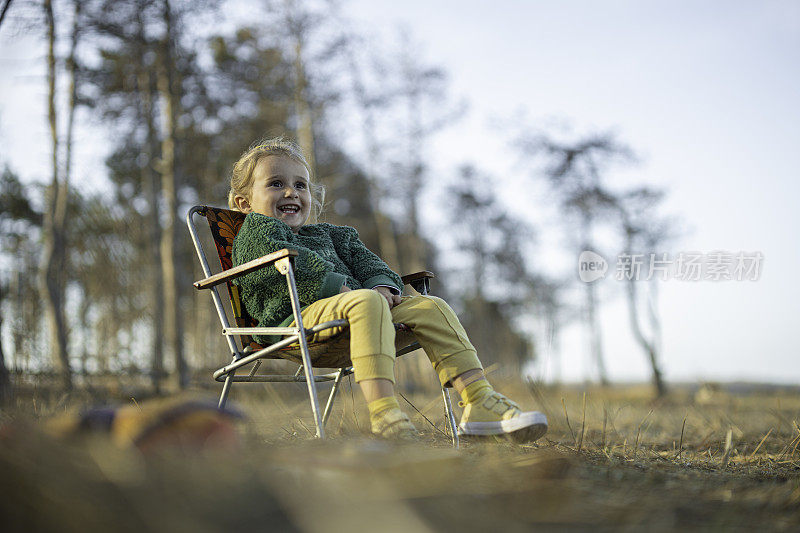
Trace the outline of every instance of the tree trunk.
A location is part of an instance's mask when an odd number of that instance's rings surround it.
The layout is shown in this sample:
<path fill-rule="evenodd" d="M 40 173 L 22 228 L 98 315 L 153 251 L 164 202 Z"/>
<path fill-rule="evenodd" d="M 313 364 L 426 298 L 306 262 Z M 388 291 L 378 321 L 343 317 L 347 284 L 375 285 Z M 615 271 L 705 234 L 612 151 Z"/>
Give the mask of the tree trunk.
<path fill-rule="evenodd" d="M 13 395 L 8 367 L 6 365 L 2 342 L 2 335 L 0 335 L 0 405 L 5 405 L 8 401 L 12 399 Z M 3 319 L 2 314 L 2 310 L 0 310 L 0 334 L 2 331 L 2 325 Z"/>
<path fill-rule="evenodd" d="M 410 85 L 408 93 L 408 118 L 409 122 L 408 129 L 410 145 L 409 152 L 410 166 L 408 170 L 408 188 L 406 192 L 408 209 L 407 216 L 409 231 L 409 245 L 410 255 L 405 263 L 410 272 L 416 272 L 425 268 L 427 259 L 425 255 L 424 242 L 421 235 L 419 216 L 419 202 L 422 177 L 424 166 L 421 159 L 422 153 L 422 142 L 423 130 L 421 125 L 419 88 L 414 85 Z M 415 83 L 411 79 L 409 83 Z"/>
<path fill-rule="evenodd" d="M 629 320 L 635 338 L 646 354 L 652 370 L 652 380 L 658 397 L 662 397 L 668 392 L 662 376 L 658 361 L 658 356 L 654 337 L 653 341 L 649 341 L 645 337 L 639 322 L 638 301 L 636 283 L 632 274 L 626 283 L 629 314 Z M 628 235 L 628 251 L 632 248 L 630 241 L 630 232 Z M 630 251 L 625 252 L 630 255 Z"/>
<path fill-rule="evenodd" d="M 9 7 L 12 1 L 13 0 L 6 0 L 5 4 L 0 12 L 0 24 L 1 26 Z"/>
<path fill-rule="evenodd" d="M 640 327 L 638 315 L 637 304 L 636 281 L 632 279 L 626 281 L 630 323 L 635 338 L 644 351 L 647 356 L 652 369 L 652 380 L 658 396 L 660 397 L 665 395 L 667 391 L 658 362 L 656 350 L 653 344 L 646 339 Z"/>
<path fill-rule="evenodd" d="M 89 312 L 91 308 L 91 301 L 84 291 L 78 313 L 81 332 L 81 337 L 80 372 L 83 375 L 84 383 L 88 383 L 88 377 L 89 371 L 88 367 L 89 355 L 89 344 L 87 339 L 87 335 L 91 328 L 89 321 Z"/>
<path fill-rule="evenodd" d="M 662 345 L 662 332 L 660 318 L 658 312 L 658 280 L 654 278 L 650 281 L 648 293 L 648 314 L 651 333 L 652 331 L 652 343 L 657 353 L 660 354 Z"/>
<path fill-rule="evenodd" d="M 407 216 L 409 232 L 407 236 L 407 244 L 408 256 L 403 258 L 402 265 L 407 272 L 412 273 L 427 269 L 424 244 L 421 236 L 418 209 L 420 186 L 422 177 L 423 167 L 421 160 L 422 140 L 422 128 L 420 124 L 421 118 L 419 114 L 419 92 L 417 87 L 412 85 L 408 94 L 408 111 L 410 148 L 409 152 L 411 163 L 409 170 L 407 196 L 408 211 Z M 430 361 L 425 358 L 419 358 L 417 372 L 419 376 L 418 381 L 425 383 L 422 377 L 430 372 Z"/>
<path fill-rule="evenodd" d="M 294 101 L 296 118 L 296 134 L 299 145 L 314 175 L 316 167 L 312 112 L 310 104 L 307 97 L 307 82 L 303 63 L 302 36 L 298 34 L 295 37 L 295 46 L 294 69 L 295 76 L 294 93 Z"/>
<path fill-rule="evenodd" d="M 68 99 L 66 137 L 64 148 L 64 174 L 58 200 L 59 204 L 56 210 L 56 225 L 59 229 L 61 246 L 58 255 L 58 288 L 62 306 L 66 304 L 65 292 L 68 281 L 68 268 L 66 254 L 68 244 L 67 239 L 67 230 L 69 187 L 71 180 L 74 131 L 75 118 L 77 107 L 78 73 L 76 54 L 81 26 L 81 0 L 73 0 L 73 23 L 71 35 L 69 52 L 66 62 L 66 66 L 69 76 Z M 81 356 L 84 376 L 86 373 L 85 365 L 86 343 L 84 339 Z"/>
<path fill-rule="evenodd" d="M 173 39 L 172 30 L 172 15 L 169 0 L 163 0 L 163 16 L 165 27 L 165 34 L 157 83 L 162 102 L 164 134 L 161 145 L 161 165 L 160 163 L 162 193 L 165 211 L 165 222 L 161 237 L 161 261 L 164 285 L 165 338 L 172 351 L 175 362 L 177 388 L 184 389 L 188 383 L 188 375 L 184 357 L 183 330 L 179 302 L 180 293 L 177 276 L 176 230 L 177 202 L 175 167 L 175 105 L 178 100 L 174 92 L 172 81 L 174 66 L 172 58 Z"/>
<path fill-rule="evenodd" d="M 24 350 L 25 336 L 26 332 L 16 324 L 21 321 L 23 324 L 27 324 L 28 315 L 27 310 L 28 304 L 35 298 L 25 298 L 26 292 L 23 287 L 24 280 L 22 271 L 16 271 L 14 274 L 14 283 L 10 286 L 15 287 L 14 294 L 14 302 L 15 316 L 12 315 L 12 333 L 13 353 L 10 366 L 12 372 L 18 371 L 23 365 L 21 358 L 23 353 L 28 353 Z"/>
<path fill-rule="evenodd" d="M 58 152 L 59 148 L 55 102 L 56 94 L 55 22 L 51 0 L 45 0 L 43 4 L 47 26 L 48 106 L 48 117 L 52 149 L 52 181 L 46 192 L 46 197 L 42 231 L 43 247 L 38 280 L 41 296 L 45 303 L 45 309 L 50 331 L 50 346 L 56 371 L 61 375 L 62 384 L 67 391 L 72 389 L 72 378 L 69 363 L 67 333 L 63 307 L 63 288 L 59 282 L 63 272 L 64 244 L 64 229 L 66 215 L 68 184 L 59 177 Z"/>
<path fill-rule="evenodd" d="M 380 250 L 380 257 L 392 268 L 399 272 L 401 267 L 399 257 L 397 241 L 391 219 L 383 213 L 380 208 L 383 193 L 377 177 L 378 160 L 380 151 L 377 139 L 374 116 L 372 110 L 374 105 L 368 96 L 353 54 L 349 52 L 347 60 L 351 73 L 353 90 L 357 101 L 363 110 L 362 132 L 367 151 L 367 165 L 366 172 L 370 203 L 373 207 L 372 212 Z"/>
<path fill-rule="evenodd" d="M 596 292 L 594 284 L 586 283 L 586 314 L 590 337 L 590 351 L 593 360 L 596 365 L 600 382 L 604 387 L 609 385 L 607 370 L 605 365 L 602 340 L 602 334 L 597 315 Z"/>
<path fill-rule="evenodd" d="M 161 383 L 164 373 L 164 307 L 165 303 L 164 274 L 161 250 L 162 242 L 162 232 L 159 207 L 161 186 L 158 173 L 154 171 L 153 164 L 156 157 L 158 133 L 156 129 L 151 88 L 152 82 L 152 71 L 143 65 L 138 74 L 138 91 L 141 97 L 143 118 L 147 129 L 146 152 L 147 164 L 142 167 L 142 182 L 147 195 L 150 208 L 148 219 L 148 248 L 151 257 L 149 283 L 152 320 L 152 344 L 151 381 L 155 394 L 161 393 Z M 143 24 L 140 18 L 140 40 L 145 41 Z"/>
<path fill-rule="evenodd" d="M 558 385 L 561 383 L 562 372 L 561 365 L 560 336 L 560 325 L 557 318 L 554 314 L 545 319 L 545 335 L 550 363 L 553 370 L 551 380 L 553 384 Z"/>
<path fill-rule="evenodd" d="M 372 213 L 377 234 L 381 258 L 393 269 L 401 271 L 400 255 L 398 249 L 397 237 L 393 227 L 392 220 L 380 209 L 382 193 L 382 189 L 378 183 L 376 175 L 377 162 L 379 150 L 376 140 L 376 136 L 373 119 L 369 110 L 364 109 L 368 116 L 364 119 L 363 129 L 365 138 L 368 144 L 368 154 L 367 181 L 370 199 L 370 205 L 373 206 Z"/>
<path fill-rule="evenodd" d="M 151 208 L 149 224 L 149 237 L 148 242 L 152 261 L 150 265 L 150 292 L 152 316 L 152 349 L 151 376 L 152 383 L 155 393 L 159 395 L 164 374 L 164 347 L 165 335 L 164 330 L 165 308 L 165 290 L 164 275 L 165 271 L 161 248 L 163 244 L 163 235 L 160 221 L 158 176 L 148 168 L 145 183 L 148 189 L 148 195 Z"/>
<path fill-rule="evenodd" d="M 64 175 L 65 188 L 68 192 L 68 185 L 71 179 L 72 151 L 75 113 L 77 106 L 77 68 L 76 53 L 80 29 L 81 5 L 81 0 L 73 0 L 74 16 L 69 55 L 66 63 L 70 78 L 69 83 L 69 89 L 68 116 L 66 137 Z"/>
<path fill-rule="evenodd" d="M 602 335 L 598 317 L 597 318 L 596 288 L 593 282 L 585 283 L 586 309 L 586 318 L 589 335 L 590 353 L 597 368 L 600 383 L 604 386 L 609 386 L 608 376 L 605 364 L 602 340 Z M 582 234 L 583 250 L 593 250 L 593 246 L 591 243 L 591 222 L 588 216 L 584 215 L 582 218 Z"/>

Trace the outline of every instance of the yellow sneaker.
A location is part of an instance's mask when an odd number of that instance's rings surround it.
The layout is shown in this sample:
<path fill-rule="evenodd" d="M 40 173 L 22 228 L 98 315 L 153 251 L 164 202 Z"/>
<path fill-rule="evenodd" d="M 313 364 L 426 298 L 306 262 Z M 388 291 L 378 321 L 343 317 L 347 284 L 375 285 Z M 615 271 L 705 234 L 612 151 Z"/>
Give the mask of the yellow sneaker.
<path fill-rule="evenodd" d="M 378 415 L 377 420 L 371 422 L 371 430 L 372 434 L 381 438 L 401 440 L 417 440 L 419 437 L 419 433 L 406 414 L 400 408 L 395 408 L 386 410 Z"/>
<path fill-rule="evenodd" d="M 542 437 L 547 431 L 547 420 L 545 414 L 535 411 L 523 412 L 517 404 L 498 392 L 492 391 L 474 403 L 459 402 L 464 409 L 458 430 L 460 435 L 467 436 L 479 436 L 506 435 L 518 442 L 532 442 Z"/>

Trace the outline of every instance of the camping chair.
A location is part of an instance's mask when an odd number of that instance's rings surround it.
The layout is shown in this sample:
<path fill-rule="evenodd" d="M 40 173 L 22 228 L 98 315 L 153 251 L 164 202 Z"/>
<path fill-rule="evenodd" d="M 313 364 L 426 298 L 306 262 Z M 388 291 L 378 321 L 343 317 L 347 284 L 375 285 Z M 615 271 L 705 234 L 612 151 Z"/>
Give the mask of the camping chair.
<path fill-rule="evenodd" d="M 293 260 L 298 255 L 296 250 L 283 249 L 236 267 L 232 266 L 232 251 L 233 241 L 245 218 L 245 213 L 206 206 L 193 206 L 187 214 L 186 221 L 206 279 L 193 283 L 196 289 L 210 289 L 226 340 L 232 353 L 231 363 L 214 371 L 214 380 L 224 383 L 218 405 L 224 407 L 233 382 L 306 382 L 316 428 L 316 438 L 325 438 L 324 428 L 343 377 L 353 373 L 348 351 L 349 337 L 343 332 L 323 342 L 309 342 L 309 338 L 323 330 L 336 327 L 348 328 L 347 319 L 332 320 L 304 329 L 294 275 Z M 293 327 L 259 327 L 254 319 L 249 316 L 239 296 L 238 287 L 230 282 L 235 278 L 261 268 L 274 268 L 285 275 L 289 290 L 295 322 Z M 194 222 L 195 213 L 206 218 L 220 260 L 221 272 L 212 274 Z M 263 359 L 287 359 L 300 365 L 295 374 L 279 375 L 257 374 Z M 419 342 L 406 342 L 414 339 L 409 327 L 403 324 L 395 324 L 398 348 L 397 357 L 420 348 Z M 454 446 L 458 447 L 458 435 L 454 413 L 447 388 L 442 387 L 445 422 Z M 405 285 L 410 285 L 421 294 L 427 294 L 434 274 L 425 271 L 401 277 Z M 316 383 L 334 381 L 323 412 L 320 412 Z M 226 283 L 236 327 L 231 326 L 217 286 Z M 253 340 L 252 335 L 268 335 L 283 336 L 282 340 L 268 346 L 262 346 Z M 320 375 L 313 375 L 312 367 L 338 369 L 334 372 Z M 236 370 L 252 364 L 247 375 L 236 375 Z"/>

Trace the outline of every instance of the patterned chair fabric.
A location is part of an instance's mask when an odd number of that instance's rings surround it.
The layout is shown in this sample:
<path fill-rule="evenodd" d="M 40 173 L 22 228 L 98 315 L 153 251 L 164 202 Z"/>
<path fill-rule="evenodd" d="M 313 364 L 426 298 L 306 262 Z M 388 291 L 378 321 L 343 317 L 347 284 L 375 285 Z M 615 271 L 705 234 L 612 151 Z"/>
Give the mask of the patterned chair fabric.
<path fill-rule="evenodd" d="M 233 241 L 241 228 L 246 215 L 241 212 L 224 209 L 206 207 L 201 212 L 207 219 L 217 252 L 222 270 L 227 270 L 233 267 L 232 256 Z M 238 327 L 257 327 L 257 322 L 249 316 L 242 304 L 238 293 L 238 289 L 232 282 L 226 282 L 228 289 L 236 321 Z"/>

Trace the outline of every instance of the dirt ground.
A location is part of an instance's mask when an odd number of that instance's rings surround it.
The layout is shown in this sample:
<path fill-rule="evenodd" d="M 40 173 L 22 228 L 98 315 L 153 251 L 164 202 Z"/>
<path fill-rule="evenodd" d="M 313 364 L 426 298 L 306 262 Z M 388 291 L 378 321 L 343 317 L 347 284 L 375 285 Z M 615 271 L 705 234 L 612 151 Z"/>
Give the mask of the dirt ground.
<path fill-rule="evenodd" d="M 102 438 L 66 442 L 44 435 L 35 428 L 53 414 L 94 403 L 98 399 L 79 394 L 53 399 L 18 396 L 16 408 L 3 411 L 4 430 L 0 442 L 0 516 L 4 531 L 497 531 L 543 531 L 800 530 L 800 395 L 797 390 L 716 386 L 675 388 L 668 398 L 654 402 L 646 387 L 629 386 L 604 389 L 577 387 L 556 388 L 521 384 L 500 387 L 527 408 L 545 411 L 551 424 L 548 434 L 535 444 L 464 440 L 456 450 L 444 433 L 441 403 L 435 391 L 405 394 L 422 414 L 406 406 L 423 435 L 421 443 L 404 444 L 380 441 L 366 436 L 367 412 L 357 391 L 346 383 L 328 426 L 328 440 L 311 439 L 312 420 L 301 384 L 260 385 L 235 391 L 230 403 L 247 416 L 238 425 L 243 445 L 238 452 L 207 451 L 188 453 L 173 450 L 146 456 L 135 450 L 121 449 Z"/>

